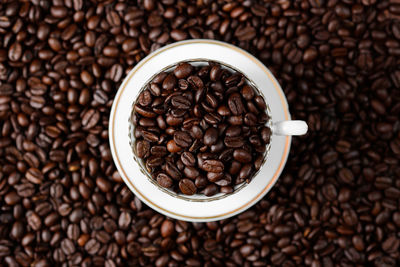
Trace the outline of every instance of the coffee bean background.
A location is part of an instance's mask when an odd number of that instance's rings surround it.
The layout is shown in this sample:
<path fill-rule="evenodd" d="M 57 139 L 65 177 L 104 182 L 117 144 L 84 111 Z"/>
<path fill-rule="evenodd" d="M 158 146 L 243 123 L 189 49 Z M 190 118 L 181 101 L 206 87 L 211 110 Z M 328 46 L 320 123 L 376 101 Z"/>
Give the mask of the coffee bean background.
<path fill-rule="evenodd" d="M 400 130 L 400 3 L 395 0 L 347 0 L 209 1 L 140 0 L 136 1 L 33 0 L 24 2 L 3 0 L 0 4 L 0 266 L 138 266 L 358 266 L 399 266 L 400 226 Z M 306 136 L 294 138 L 288 163 L 279 181 L 265 198 L 246 212 L 231 219 L 208 223 L 189 223 L 166 218 L 141 203 L 123 183 L 113 164 L 108 143 L 108 117 L 113 98 L 122 79 L 137 62 L 152 51 L 168 43 L 189 38 L 208 38 L 221 40 L 240 46 L 256 56 L 270 68 L 278 79 L 287 96 L 293 118 L 306 120 L 310 130 Z"/>

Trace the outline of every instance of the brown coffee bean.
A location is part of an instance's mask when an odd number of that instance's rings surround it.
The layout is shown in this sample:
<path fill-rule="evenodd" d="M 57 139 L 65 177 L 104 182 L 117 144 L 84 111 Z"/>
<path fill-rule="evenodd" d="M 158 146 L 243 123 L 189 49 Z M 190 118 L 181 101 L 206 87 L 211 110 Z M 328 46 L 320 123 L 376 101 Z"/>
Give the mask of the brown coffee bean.
<path fill-rule="evenodd" d="M 233 155 L 234 159 L 238 161 L 239 162 L 244 163 L 248 163 L 252 161 L 252 156 L 250 152 L 239 148 L 234 150 Z"/>
<path fill-rule="evenodd" d="M 186 78 L 192 73 L 193 69 L 192 65 L 184 62 L 184 63 L 179 64 L 174 70 L 174 75 L 175 73 L 176 78 L 181 79 Z"/>
<path fill-rule="evenodd" d="M 228 105 L 230 110 L 234 115 L 238 115 L 242 114 L 245 110 L 244 106 L 242 102 L 241 97 L 238 93 L 234 93 L 230 95 L 228 99 Z"/>
<path fill-rule="evenodd" d="M 176 78 L 173 74 L 169 74 L 169 76 L 168 74 L 164 80 L 163 80 L 162 84 L 162 88 L 165 90 L 171 90 L 175 87 L 177 83 L 177 79 Z"/>
<path fill-rule="evenodd" d="M 165 238 L 173 235 L 175 231 L 174 227 L 175 227 L 173 222 L 169 220 L 164 220 L 161 225 L 161 236 Z"/>
<path fill-rule="evenodd" d="M 166 172 L 170 175 L 170 177 L 176 180 L 180 179 L 182 175 L 178 168 L 176 166 L 175 167 L 173 163 L 169 162 L 166 165 L 166 169 L 165 167 Z"/>
<path fill-rule="evenodd" d="M 182 150 L 182 148 L 176 144 L 177 143 L 173 140 L 171 140 L 167 142 L 167 150 L 172 153 L 176 153 Z"/>
<path fill-rule="evenodd" d="M 216 194 L 217 192 L 218 194 L 218 186 L 214 184 L 212 184 L 208 185 L 204 190 L 203 189 L 204 195 L 208 196 L 212 196 Z"/>
<path fill-rule="evenodd" d="M 206 130 L 206 131 L 203 138 L 203 143 L 208 146 L 214 145 L 217 142 L 218 138 L 218 130 L 215 128 L 211 127 Z"/>
<path fill-rule="evenodd" d="M 173 106 L 179 109 L 189 109 L 191 105 L 191 104 L 190 100 L 183 96 L 179 95 L 172 97 L 171 102 Z"/>
<path fill-rule="evenodd" d="M 174 140 L 177 145 L 181 147 L 189 147 L 192 143 L 192 139 L 190 135 L 186 132 L 182 131 L 176 131 L 174 134 Z"/>
<path fill-rule="evenodd" d="M 40 170 L 39 170 L 35 168 L 29 168 L 27 172 L 25 177 L 31 182 L 35 184 L 41 184 L 44 178 L 44 177 Z"/>
<path fill-rule="evenodd" d="M 168 188 L 172 187 L 173 183 L 172 179 L 167 175 L 163 173 L 161 173 L 157 175 L 157 182 L 163 187 Z"/>
<path fill-rule="evenodd" d="M 196 159 L 195 158 L 191 152 L 186 151 L 182 153 L 180 159 L 181 157 L 181 161 L 187 166 L 194 167 L 196 163 Z"/>
<path fill-rule="evenodd" d="M 204 160 L 203 164 L 200 165 L 200 169 L 201 167 L 204 171 L 218 173 L 218 172 L 222 172 L 224 170 L 224 166 L 222 162 L 218 160 Z"/>
<path fill-rule="evenodd" d="M 242 179 L 247 179 L 251 173 L 252 171 L 252 164 L 246 164 L 240 169 L 239 178 Z"/>
<path fill-rule="evenodd" d="M 200 175 L 200 173 L 197 169 L 197 168 L 192 167 L 188 166 L 186 166 L 184 170 L 183 171 L 183 172 L 187 178 L 194 179 L 198 176 Z"/>
<path fill-rule="evenodd" d="M 228 136 L 224 138 L 224 143 L 227 147 L 232 148 L 238 148 L 243 146 L 244 145 L 244 141 L 242 137 L 241 136 L 237 136 L 231 137 Z"/>
<path fill-rule="evenodd" d="M 194 183 L 190 180 L 185 178 L 179 181 L 179 187 L 182 193 L 186 195 L 192 195 L 196 193 L 196 187 Z"/>
<path fill-rule="evenodd" d="M 222 172 L 214 173 L 216 172 L 207 172 L 207 178 L 210 182 L 214 182 L 213 183 L 218 181 L 219 180 L 224 177 L 224 173 Z"/>
<path fill-rule="evenodd" d="M 138 141 L 136 144 L 136 151 L 139 158 L 144 158 L 148 156 L 149 156 L 150 148 L 150 143 L 148 141 L 142 140 L 143 141 Z"/>

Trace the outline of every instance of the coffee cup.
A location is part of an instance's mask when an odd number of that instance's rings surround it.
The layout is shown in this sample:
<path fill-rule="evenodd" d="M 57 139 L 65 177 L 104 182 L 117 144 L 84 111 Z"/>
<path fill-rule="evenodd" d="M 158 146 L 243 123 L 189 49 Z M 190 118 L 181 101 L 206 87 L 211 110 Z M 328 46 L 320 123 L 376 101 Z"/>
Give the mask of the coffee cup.
<path fill-rule="evenodd" d="M 303 121 L 291 120 L 288 105 L 284 94 L 277 81 L 268 69 L 257 59 L 243 50 L 230 44 L 212 40 L 190 40 L 174 43 L 164 47 L 152 53 L 141 61 L 130 71 L 120 87 L 114 101 L 110 116 L 109 129 L 110 146 L 114 161 L 122 178 L 130 189 L 146 204 L 161 213 L 177 219 L 189 221 L 212 221 L 227 218 L 246 210 L 267 194 L 279 177 L 288 157 L 292 135 L 301 135 L 307 133 L 307 124 Z M 232 193 L 226 194 L 222 193 L 209 197 L 199 194 L 188 196 L 176 193 L 170 190 L 160 187 L 147 171 L 142 162 L 131 147 L 135 142 L 131 120 L 131 113 L 132 107 L 139 94 L 146 84 L 160 71 L 168 71 L 182 61 L 188 61 L 195 65 L 206 64 L 210 61 L 214 61 L 243 74 L 249 82 L 263 97 L 267 105 L 267 110 L 270 117 L 268 124 L 272 134 L 262 166 L 249 183 L 244 183 L 237 185 Z"/>

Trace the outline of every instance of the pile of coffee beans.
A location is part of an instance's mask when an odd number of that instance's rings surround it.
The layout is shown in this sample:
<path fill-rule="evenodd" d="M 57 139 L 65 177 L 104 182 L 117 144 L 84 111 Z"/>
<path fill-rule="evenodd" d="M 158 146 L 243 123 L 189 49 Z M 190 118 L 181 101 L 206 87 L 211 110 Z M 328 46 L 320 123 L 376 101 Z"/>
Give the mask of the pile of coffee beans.
<path fill-rule="evenodd" d="M 378 266 L 400 266 L 400 35 L 400 6 L 396 0 L 245 0 L 241 1 L 209 0 L 143 0 L 131 1 L 35 0 L 27 1 L 1 0 L 0 5 L 0 266 L 313 266 Z M 273 71 L 287 96 L 292 118 L 306 120 L 310 132 L 305 136 L 293 138 L 288 162 L 278 182 L 262 200 L 246 212 L 232 218 L 210 223 L 190 223 L 169 219 L 142 204 L 123 183 L 113 163 L 108 142 L 108 122 L 111 105 L 121 81 L 130 69 L 150 52 L 168 43 L 189 38 L 208 38 L 222 40 L 241 47 L 254 55 Z"/>
<path fill-rule="evenodd" d="M 206 65 L 196 67 L 187 62 L 178 63 L 171 71 L 158 73 L 139 95 L 135 103 L 131 119 L 134 126 L 136 153 L 138 157 L 145 160 L 145 166 L 147 170 L 160 186 L 188 195 L 192 195 L 199 192 L 207 196 L 212 196 L 219 192 L 224 193 L 233 193 L 233 186 L 250 181 L 254 173 L 258 171 L 262 165 L 266 150 L 266 146 L 270 140 L 271 130 L 266 125 L 269 119 L 266 110 L 266 104 L 263 98 L 248 82 L 245 76 L 239 72 L 235 72 L 215 62 L 210 62 Z"/>

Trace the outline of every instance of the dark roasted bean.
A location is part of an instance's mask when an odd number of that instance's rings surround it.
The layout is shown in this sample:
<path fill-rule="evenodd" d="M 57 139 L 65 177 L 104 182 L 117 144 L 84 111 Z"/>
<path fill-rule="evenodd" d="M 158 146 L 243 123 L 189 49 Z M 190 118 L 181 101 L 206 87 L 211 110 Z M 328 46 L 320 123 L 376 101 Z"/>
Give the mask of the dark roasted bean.
<path fill-rule="evenodd" d="M 196 193 L 196 187 L 194 183 L 190 180 L 185 178 L 186 179 L 182 179 L 179 183 L 179 187 L 182 193 L 186 195 L 192 195 Z"/>

